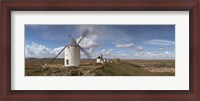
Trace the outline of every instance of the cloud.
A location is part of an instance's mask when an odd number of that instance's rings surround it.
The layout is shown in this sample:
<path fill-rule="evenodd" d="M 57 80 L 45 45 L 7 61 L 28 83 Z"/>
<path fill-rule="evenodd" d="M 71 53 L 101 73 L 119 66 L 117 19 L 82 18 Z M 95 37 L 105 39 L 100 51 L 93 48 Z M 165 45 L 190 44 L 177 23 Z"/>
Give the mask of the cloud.
<path fill-rule="evenodd" d="M 125 34 L 125 33 L 117 28 L 113 27 L 108 25 L 109 26 L 93 25 L 80 25 L 76 27 L 78 28 L 77 29 L 82 35 L 81 31 L 82 32 L 86 29 L 90 30 L 89 31 L 89 33 L 87 37 L 86 38 L 94 39 L 92 40 L 95 41 L 100 46 L 107 44 L 118 44 L 123 42 L 127 42 L 133 39 L 129 37 Z M 97 38 L 92 38 L 95 36 Z M 121 40 L 118 40 L 119 39 Z"/>
<path fill-rule="evenodd" d="M 142 59 L 153 60 L 158 59 L 158 60 L 162 59 L 160 60 L 165 59 L 163 60 L 168 59 L 172 60 L 170 59 L 175 59 L 175 53 L 166 51 L 165 52 L 151 51 L 142 51 L 140 52 L 131 52 L 127 53 L 121 52 L 111 52 L 113 53 L 109 54 L 109 58 L 113 59 L 112 58 L 128 59 Z"/>
<path fill-rule="evenodd" d="M 57 47 L 59 48 L 55 48 L 51 51 L 49 52 L 52 54 L 57 54 L 65 47 Z"/>
<path fill-rule="evenodd" d="M 83 38 L 79 45 L 84 48 L 88 49 L 93 48 L 98 48 L 99 46 L 96 40 L 97 36 L 95 35 L 93 35 L 88 38 Z M 81 37 L 80 36 L 77 40 L 77 43 L 79 41 Z"/>
<path fill-rule="evenodd" d="M 94 52 L 94 48 L 91 48 L 87 51 L 92 55 Z"/>
<path fill-rule="evenodd" d="M 166 60 L 164 59 L 175 59 L 175 53 L 166 51 L 162 52 L 154 51 L 148 51 L 134 52 L 135 51 L 129 52 L 117 52 L 109 50 L 111 51 L 110 53 L 108 49 L 104 49 L 100 51 L 95 54 L 97 56 L 101 54 L 101 52 L 102 52 L 105 58 L 110 59 L 118 58 L 123 59 L 142 59 L 153 60 L 158 59 L 158 60 L 162 59 Z"/>
<path fill-rule="evenodd" d="M 79 45 L 84 48 L 89 50 L 87 51 L 91 53 L 95 51 L 94 50 L 100 46 L 100 44 L 98 44 L 98 35 L 99 33 L 94 26 L 88 25 L 79 25 L 81 26 L 77 26 L 78 31 L 81 33 L 79 38 L 75 39 L 77 40 L 77 43 L 82 37 L 82 32 L 84 32 L 87 28 L 88 30 L 87 36 L 85 36 L 82 40 Z"/>
<path fill-rule="evenodd" d="M 163 51 L 164 49 L 165 48 L 161 47 L 160 46 L 159 51 Z"/>
<path fill-rule="evenodd" d="M 174 45 L 176 43 L 173 41 L 166 40 L 156 39 L 152 39 L 154 40 L 149 40 L 142 42 L 145 44 L 155 45 L 164 46 Z"/>
<path fill-rule="evenodd" d="M 160 53 L 156 51 L 152 52 L 150 51 L 146 51 L 148 52 L 143 52 L 143 54 L 136 53 L 136 54 L 132 56 L 136 59 L 153 59 L 151 60 L 159 59 L 157 60 L 164 59 L 175 59 L 175 54 L 172 52 L 166 52 L 168 51 L 164 52 L 160 52 Z"/>
<path fill-rule="evenodd" d="M 134 44 L 133 43 L 130 43 L 126 44 L 117 44 L 116 47 L 119 48 L 133 48 L 134 46 Z"/>
<path fill-rule="evenodd" d="M 169 54 L 168 50 L 167 52 L 166 50 L 165 54 Z"/>
<path fill-rule="evenodd" d="M 103 50 L 102 49 L 100 53 L 107 55 L 112 53 L 111 52 L 114 50 L 112 49 L 107 49 L 109 50 L 104 49 Z"/>
<path fill-rule="evenodd" d="M 140 52 L 144 50 L 145 49 L 141 46 L 139 46 L 135 49 Z"/>
<path fill-rule="evenodd" d="M 56 56 L 63 48 L 64 47 L 60 47 L 52 49 L 45 47 L 47 46 L 42 45 L 32 42 L 31 45 L 26 45 L 25 48 L 25 55 L 26 59 L 28 57 L 43 58 L 52 58 Z M 64 52 L 63 52 L 57 57 L 59 58 L 63 58 L 64 56 Z"/>
<path fill-rule="evenodd" d="M 142 51 L 138 53 L 141 55 L 143 55 L 145 53 Z"/>
<path fill-rule="evenodd" d="M 34 42 L 33 41 L 30 45 L 26 45 L 25 48 L 25 57 L 28 58 L 32 57 L 35 58 L 54 58 L 64 47 L 64 46 L 51 49 L 52 48 L 47 48 L 46 46 L 38 44 Z M 58 58 L 64 58 L 64 51 L 57 57 Z M 94 51 L 93 47 L 92 49 L 91 47 L 88 51 L 89 53 L 93 53 Z M 87 58 L 82 52 L 81 50 L 81 57 L 83 58 Z M 112 50 L 106 50 L 105 54 L 109 54 L 111 51 Z"/>
<path fill-rule="evenodd" d="M 152 54 L 149 50 L 147 53 L 147 55 L 151 55 Z"/>

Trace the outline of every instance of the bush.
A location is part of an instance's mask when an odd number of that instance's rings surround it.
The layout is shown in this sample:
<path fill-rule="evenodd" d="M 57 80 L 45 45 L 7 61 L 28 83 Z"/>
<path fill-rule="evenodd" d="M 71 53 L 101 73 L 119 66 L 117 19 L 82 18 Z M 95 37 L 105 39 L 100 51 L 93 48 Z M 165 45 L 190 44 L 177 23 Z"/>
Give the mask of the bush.
<path fill-rule="evenodd" d="M 118 58 L 117 58 L 113 60 L 115 61 L 113 62 L 117 63 L 121 63 L 121 60 Z"/>

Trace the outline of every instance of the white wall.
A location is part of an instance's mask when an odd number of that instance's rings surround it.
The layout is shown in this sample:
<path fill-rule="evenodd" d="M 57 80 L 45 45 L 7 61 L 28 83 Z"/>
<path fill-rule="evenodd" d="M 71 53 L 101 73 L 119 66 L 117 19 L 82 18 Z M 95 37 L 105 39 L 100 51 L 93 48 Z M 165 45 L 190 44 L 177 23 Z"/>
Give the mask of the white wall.
<path fill-rule="evenodd" d="M 97 63 L 101 63 L 101 59 L 97 59 L 96 62 Z"/>
<path fill-rule="evenodd" d="M 78 66 L 80 65 L 80 48 L 77 46 L 69 46 L 65 48 L 65 59 L 64 60 L 65 66 Z M 69 64 L 67 65 L 67 61 L 66 63 L 67 58 L 69 60 Z"/>

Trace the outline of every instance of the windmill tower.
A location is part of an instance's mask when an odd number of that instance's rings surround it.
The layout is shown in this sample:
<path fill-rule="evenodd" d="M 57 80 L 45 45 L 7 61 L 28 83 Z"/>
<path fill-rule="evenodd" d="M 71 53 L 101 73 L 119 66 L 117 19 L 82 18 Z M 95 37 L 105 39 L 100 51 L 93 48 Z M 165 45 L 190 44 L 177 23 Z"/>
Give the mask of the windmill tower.
<path fill-rule="evenodd" d="M 87 56 L 89 58 L 91 57 L 89 53 L 86 51 L 85 50 L 85 49 L 80 46 L 80 43 L 85 36 L 86 38 L 86 36 L 88 33 L 88 29 L 87 29 L 83 32 L 82 36 L 78 42 L 76 42 L 74 38 L 71 38 L 69 44 L 68 44 L 57 54 L 55 58 L 52 59 L 50 63 L 54 61 L 59 54 L 64 50 L 65 50 L 64 53 L 64 66 L 80 66 L 80 51 L 82 51 L 86 57 Z"/>
<path fill-rule="evenodd" d="M 80 64 L 80 48 L 76 41 L 72 38 L 70 41 L 70 42 L 66 48 L 65 47 L 64 56 L 64 65 L 67 66 L 79 66 Z"/>

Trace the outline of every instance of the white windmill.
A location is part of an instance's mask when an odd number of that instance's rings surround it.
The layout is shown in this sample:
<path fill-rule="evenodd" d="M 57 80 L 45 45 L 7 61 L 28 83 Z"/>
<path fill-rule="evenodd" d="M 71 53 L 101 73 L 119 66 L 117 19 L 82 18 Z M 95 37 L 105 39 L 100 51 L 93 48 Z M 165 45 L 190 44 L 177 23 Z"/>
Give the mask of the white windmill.
<path fill-rule="evenodd" d="M 68 44 L 57 54 L 55 58 L 52 59 L 50 63 L 54 61 L 59 54 L 64 50 L 65 50 L 64 53 L 65 51 L 64 56 L 64 66 L 80 66 L 80 49 L 84 54 L 84 55 L 88 57 L 89 58 L 91 57 L 89 53 L 83 48 L 80 46 L 80 43 L 85 36 L 86 38 L 86 36 L 88 33 L 88 29 L 87 29 L 83 32 L 82 36 L 78 42 L 76 42 L 74 38 L 71 38 L 69 44 Z"/>

